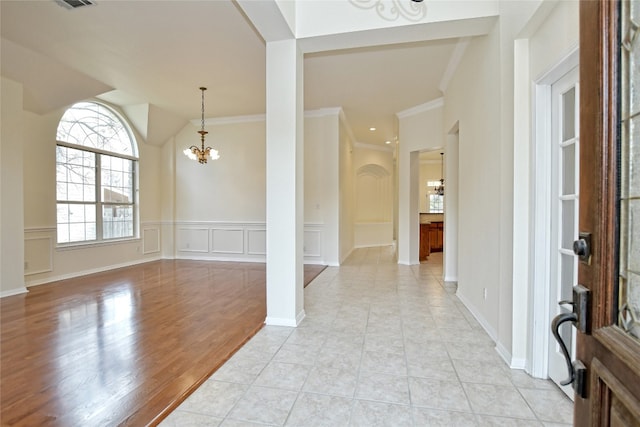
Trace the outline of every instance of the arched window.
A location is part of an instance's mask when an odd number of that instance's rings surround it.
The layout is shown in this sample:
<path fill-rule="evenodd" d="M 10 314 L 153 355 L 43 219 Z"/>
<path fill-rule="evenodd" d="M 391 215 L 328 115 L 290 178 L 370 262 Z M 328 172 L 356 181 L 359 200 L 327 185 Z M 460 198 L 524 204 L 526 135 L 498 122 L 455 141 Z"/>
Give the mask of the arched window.
<path fill-rule="evenodd" d="M 115 239 L 124 239 L 137 237 L 136 173 L 137 167 L 137 145 L 124 121 L 106 106 L 92 102 L 80 102 L 68 109 L 60 120 L 57 130 L 56 165 L 57 201 L 57 242 L 62 245 L 77 242 L 96 242 Z"/>

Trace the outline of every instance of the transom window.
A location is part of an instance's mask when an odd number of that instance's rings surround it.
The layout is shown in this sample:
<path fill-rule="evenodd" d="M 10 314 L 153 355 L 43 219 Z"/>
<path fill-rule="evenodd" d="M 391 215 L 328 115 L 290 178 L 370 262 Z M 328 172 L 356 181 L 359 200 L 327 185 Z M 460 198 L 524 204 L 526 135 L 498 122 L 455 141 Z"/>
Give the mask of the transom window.
<path fill-rule="evenodd" d="M 57 131 L 56 163 L 57 203 L 57 243 L 62 244 L 70 244 L 76 242 L 96 242 L 105 240 L 135 238 L 137 234 L 136 180 L 137 158 L 137 146 L 127 126 L 112 110 L 105 106 L 94 102 L 82 102 L 74 105 L 66 111 L 59 123 Z"/>

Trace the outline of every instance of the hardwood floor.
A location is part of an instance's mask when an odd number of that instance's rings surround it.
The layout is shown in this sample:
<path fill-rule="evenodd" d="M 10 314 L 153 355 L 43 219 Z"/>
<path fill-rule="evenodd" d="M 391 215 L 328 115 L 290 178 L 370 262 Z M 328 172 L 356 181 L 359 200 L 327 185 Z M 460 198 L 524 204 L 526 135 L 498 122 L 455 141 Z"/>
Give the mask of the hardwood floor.
<path fill-rule="evenodd" d="M 207 378 L 246 341 L 262 327 L 266 315 L 265 264 L 164 260 L 34 287 L 28 293 L 0 299 L 0 421 L 3 426 L 103 426 L 126 425 L 139 426 L 157 423 Z M 309 279 L 318 266 L 305 266 L 305 281 Z"/>

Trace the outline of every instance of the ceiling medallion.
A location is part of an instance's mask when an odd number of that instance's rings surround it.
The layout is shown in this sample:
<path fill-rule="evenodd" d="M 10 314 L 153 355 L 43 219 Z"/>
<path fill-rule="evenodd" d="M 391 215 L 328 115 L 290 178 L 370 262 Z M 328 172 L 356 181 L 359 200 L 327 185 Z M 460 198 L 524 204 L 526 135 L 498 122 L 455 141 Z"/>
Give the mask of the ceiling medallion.
<path fill-rule="evenodd" d="M 403 18 L 413 22 L 418 22 L 426 17 L 426 6 L 424 3 L 410 0 L 349 0 L 351 4 L 361 9 L 375 9 L 379 17 L 387 21 L 394 21 Z"/>

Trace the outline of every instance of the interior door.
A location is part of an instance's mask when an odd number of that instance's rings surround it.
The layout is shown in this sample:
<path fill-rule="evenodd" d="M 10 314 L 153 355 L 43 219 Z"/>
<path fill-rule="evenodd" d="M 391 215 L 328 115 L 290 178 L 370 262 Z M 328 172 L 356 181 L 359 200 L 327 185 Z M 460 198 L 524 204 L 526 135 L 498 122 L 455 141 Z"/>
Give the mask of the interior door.
<path fill-rule="evenodd" d="M 640 21 L 640 1 L 601 1 L 585 0 L 580 3 L 580 132 L 581 136 L 580 157 L 580 204 L 579 223 L 580 231 L 590 233 L 591 242 L 586 234 L 576 247 L 576 252 L 583 254 L 578 269 L 578 282 L 588 289 L 589 296 L 586 306 L 587 331 L 577 333 L 577 358 L 585 365 L 584 387 L 577 387 L 574 421 L 577 426 L 640 426 L 640 274 L 640 32 L 637 25 Z"/>

